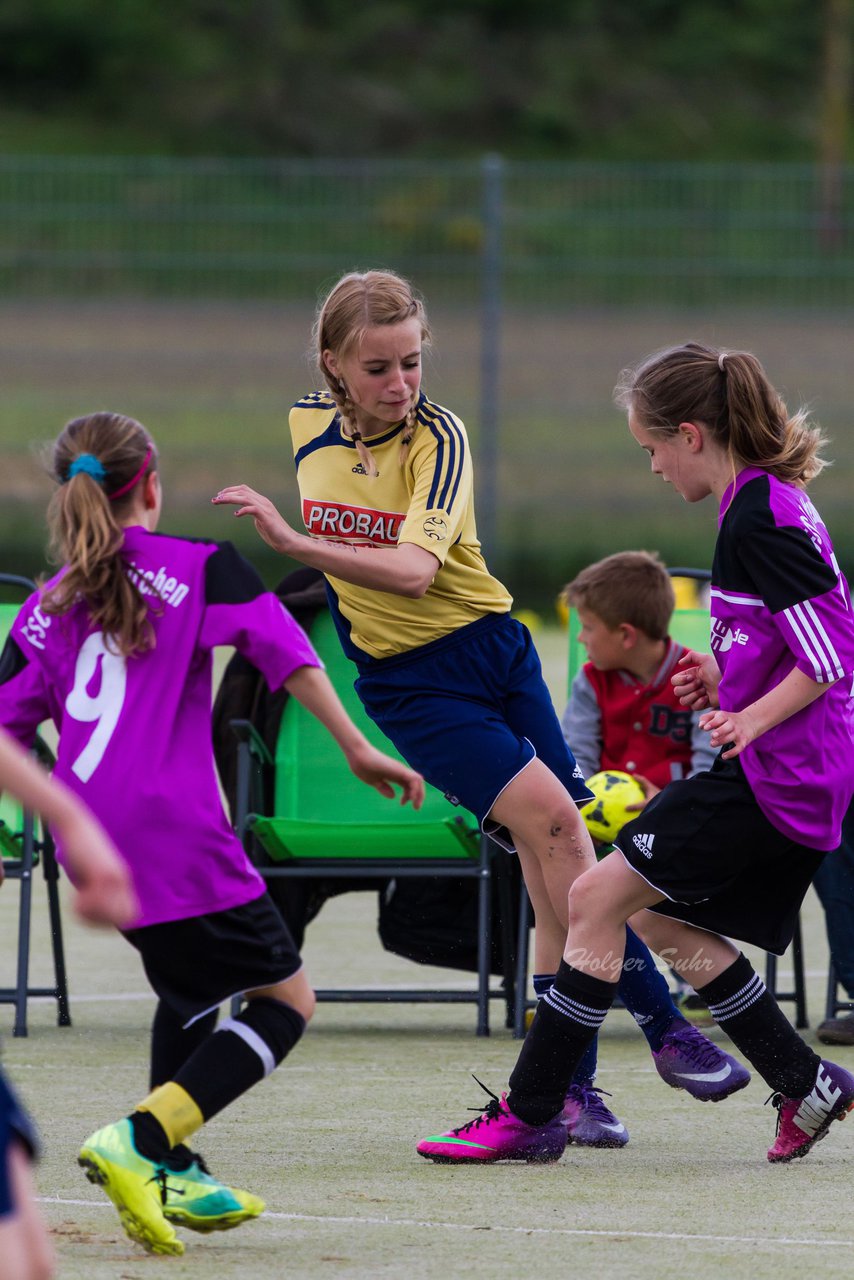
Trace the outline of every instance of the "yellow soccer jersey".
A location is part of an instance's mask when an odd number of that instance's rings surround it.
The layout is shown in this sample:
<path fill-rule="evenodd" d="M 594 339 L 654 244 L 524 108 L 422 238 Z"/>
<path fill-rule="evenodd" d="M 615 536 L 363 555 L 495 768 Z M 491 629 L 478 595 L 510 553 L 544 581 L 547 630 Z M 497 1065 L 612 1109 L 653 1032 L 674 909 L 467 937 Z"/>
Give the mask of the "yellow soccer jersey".
<path fill-rule="evenodd" d="M 314 393 L 297 402 L 289 414 L 303 519 L 309 535 L 341 542 L 382 547 L 410 541 L 430 551 L 441 563 L 434 581 L 420 600 L 361 587 L 327 575 L 337 601 L 339 631 L 351 657 L 358 661 L 386 658 L 429 643 L 489 613 L 507 613 L 513 601 L 502 584 L 488 573 L 477 538 L 472 497 L 472 464 L 463 422 L 422 395 L 417 410 L 418 423 L 404 467 L 398 462 L 403 423 L 367 440 L 380 474 L 373 478 L 364 473 L 355 444 L 344 435 L 334 403 L 323 393 Z"/>

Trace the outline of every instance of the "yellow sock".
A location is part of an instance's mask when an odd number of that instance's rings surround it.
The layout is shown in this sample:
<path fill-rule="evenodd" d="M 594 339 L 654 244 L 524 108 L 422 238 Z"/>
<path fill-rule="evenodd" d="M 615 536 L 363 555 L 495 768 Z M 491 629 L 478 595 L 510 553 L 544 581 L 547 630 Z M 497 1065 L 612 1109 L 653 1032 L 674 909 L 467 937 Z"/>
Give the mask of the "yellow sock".
<path fill-rule="evenodd" d="M 136 1111 L 149 1111 L 164 1129 L 171 1147 L 177 1145 L 203 1126 L 204 1118 L 196 1103 L 183 1087 L 173 1082 L 169 1082 L 156 1088 L 141 1102 L 137 1105 Z"/>

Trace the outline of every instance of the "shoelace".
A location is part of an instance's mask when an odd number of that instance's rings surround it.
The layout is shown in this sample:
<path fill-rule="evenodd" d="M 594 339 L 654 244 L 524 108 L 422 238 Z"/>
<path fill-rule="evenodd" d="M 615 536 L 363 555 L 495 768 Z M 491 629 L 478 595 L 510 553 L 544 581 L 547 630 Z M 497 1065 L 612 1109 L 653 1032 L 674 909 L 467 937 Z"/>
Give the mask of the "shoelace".
<path fill-rule="evenodd" d="M 477 1118 L 460 1126 L 451 1132 L 456 1135 L 475 1129 L 483 1123 L 489 1120 L 493 1120 L 506 1113 L 499 1097 L 480 1081 L 475 1075 L 471 1076 L 481 1088 L 491 1099 L 486 1108 L 470 1108 L 468 1109 L 480 1112 Z"/>
<path fill-rule="evenodd" d="M 569 1092 L 576 1095 L 583 1106 L 593 1118 L 608 1123 L 612 1123 L 617 1119 L 601 1099 L 606 1096 L 612 1096 L 609 1092 L 593 1085 L 585 1084 L 572 1084 Z"/>
<path fill-rule="evenodd" d="M 694 1027 L 681 1028 L 667 1039 L 672 1043 L 676 1043 L 694 1065 L 701 1067 L 712 1067 L 721 1063 L 722 1051 L 695 1028 Z"/>
<path fill-rule="evenodd" d="M 180 1187 L 168 1185 L 167 1180 L 169 1176 L 169 1172 L 165 1167 L 161 1166 L 153 1176 L 147 1181 L 156 1183 L 159 1191 L 162 1206 L 165 1207 L 167 1202 L 167 1194 L 170 1192 L 176 1195 L 184 1195 L 185 1191 Z"/>
<path fill-rule="evenodd" d="M 181 1143 L 169 1153 L 149 1181 L 157 1183 L 162 1206 L 166 1206 L 168 1193 L 180 1196 L 186 1195 L 186 1191 L 183 1187 L 168 1183 L 170 1175 L 179 1174 L 186 1171 L 195 1162 L 204 1173 L 209 1175 L 209 1170 L 203 1157 Z"/>
<path fill-rule="evenodd" d="M 785 1095 L 777 1091 L 770 1094 L 763 1105 L 771 1104 L 777 1111 L 775 1137 L 779 1135 L 783 1119 L 782 1114 L 782 1110 L 784 1103 L 788 1100 Z"/>

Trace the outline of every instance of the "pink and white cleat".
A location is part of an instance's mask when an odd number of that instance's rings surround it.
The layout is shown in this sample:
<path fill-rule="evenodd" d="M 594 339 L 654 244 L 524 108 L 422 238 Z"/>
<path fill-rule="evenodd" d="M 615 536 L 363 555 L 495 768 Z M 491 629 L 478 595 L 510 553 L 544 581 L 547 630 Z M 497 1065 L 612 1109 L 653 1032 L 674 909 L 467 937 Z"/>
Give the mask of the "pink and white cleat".
<path fill-rule="evenodd" d="M 816 1082 L 811 1092 L 804 1097 L 793 1099 L 779 1093 L 773 1094 L 770 1100 L 778 1110 L 778 1116 L 776 1140 L 766 1156 L 770 1162 L 786 1162 L 805 1156 L 816 1142 L 824 1138 L 833 1120 L 843 1120 L 848 1112 L 854 1109 L 854 1075 L 832 1062 L 822 1060 L 819 1066 Z"/>
<path fill-rule="evenodd" d="M 499 1097 L 481 1085 L 491 1098 L 484 1112 L 475 1119 L 443 1134 L 430 1136 L 418 1143 L 417 1152 L 424 1157 L 440 1163 L 480 1163 L 504 1160 L 522 1160 L 528 1162 L 552 1162 L 561 1158 L 567 1143 L 567 1132 L 560 1113 L 544 1125 L 536 1126 L 527 1124 L 512 1113 L 506 1103 L 506 1093 Z"/>

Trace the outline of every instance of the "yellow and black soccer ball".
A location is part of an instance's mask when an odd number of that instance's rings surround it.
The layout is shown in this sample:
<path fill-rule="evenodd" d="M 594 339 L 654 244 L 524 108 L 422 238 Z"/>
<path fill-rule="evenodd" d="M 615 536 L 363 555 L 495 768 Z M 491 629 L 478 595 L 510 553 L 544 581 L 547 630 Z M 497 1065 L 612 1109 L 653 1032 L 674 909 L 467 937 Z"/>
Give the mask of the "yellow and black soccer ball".
<path fill-rule="evenodd" d="M 629 773 L 616 770 L 606 770 L 597 773 L 588 780 L 586 785 L 594 794 L 594 799 L 582 807 L 581 812 L 584 821 L 593 839 L 603 843 L 613 843 L 623 826 L 637 815 L 639 811 L 629 812 L 628 806 L 644 802 L 645 794 L 639 782 Z"/>

